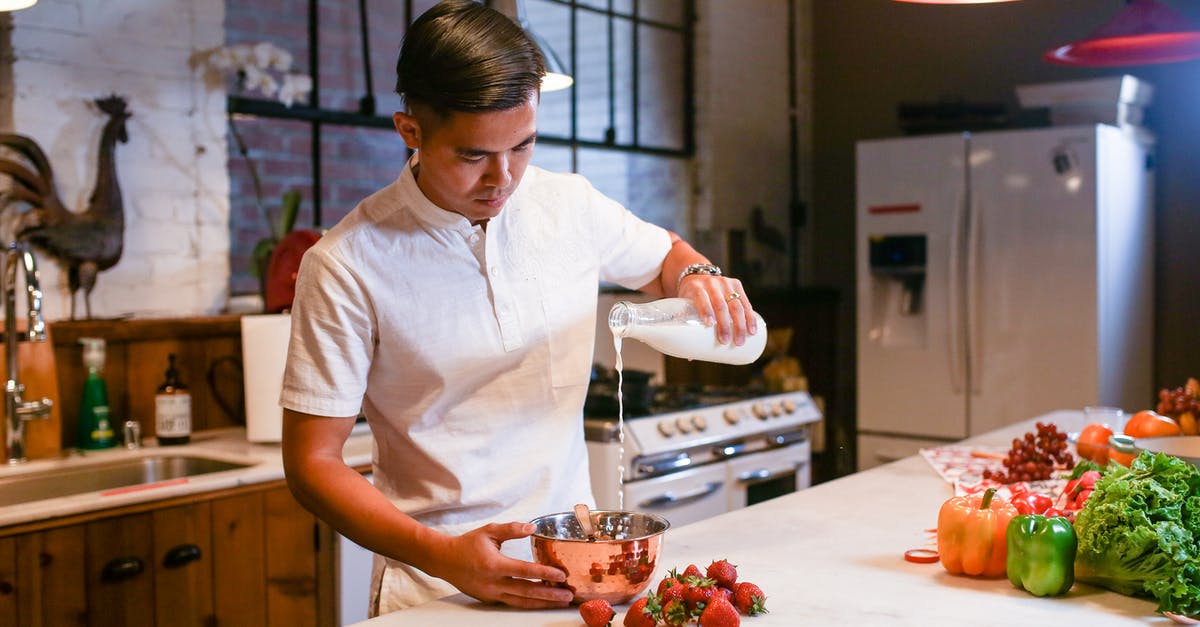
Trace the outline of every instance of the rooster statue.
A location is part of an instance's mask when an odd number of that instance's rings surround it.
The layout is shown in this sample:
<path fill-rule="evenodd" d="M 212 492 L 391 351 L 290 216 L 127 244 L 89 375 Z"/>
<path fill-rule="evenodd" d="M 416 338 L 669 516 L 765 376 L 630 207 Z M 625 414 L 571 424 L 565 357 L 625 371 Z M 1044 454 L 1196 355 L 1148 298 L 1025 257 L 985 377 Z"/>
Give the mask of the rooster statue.
<path fill-rule="evenodd" d="M 78 290 L 83 288 L 86 317 L 91 318 L 90 298 L 98 273 L 114 266 L 122 256 L 124 221 L 122 196 L 117 179 L 114 155 L 116 142 L 127 143 L 126 121 L 130 116 L 124 98 L 114 95 L 94 101 L 109 117 L 101 136 L 95 185 L 85 210 L 75 213 L 64 206 L 57 192 L 51 167 L 44 153 L 32 139 L 18 134 L 0 133 L 0 145 L 19 155 L 21 160 L 0 157 L 0 173 L 12 177 L 12 188 L 0 194 L 3 209 L 15 204 L 25 204 L 29 209 L 20 215 L 15 228 L 15 238 L 27 241 L 58 260 L 67 270 L 71 297 L 70 318 L 75 319 L 75 297 Z"/>

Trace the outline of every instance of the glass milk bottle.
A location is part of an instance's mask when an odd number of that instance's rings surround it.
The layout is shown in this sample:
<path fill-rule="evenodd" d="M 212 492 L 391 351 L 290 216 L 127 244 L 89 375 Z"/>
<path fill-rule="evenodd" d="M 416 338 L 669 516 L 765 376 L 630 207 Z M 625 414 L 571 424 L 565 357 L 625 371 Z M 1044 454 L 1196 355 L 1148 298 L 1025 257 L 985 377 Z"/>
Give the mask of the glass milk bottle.
<path fill-rule="evenodd" d="M 665 354 L 681 358 L 737 365 L 749 364 L 757 359 L 765 348 L 767 333 L 765 321 L 756 312 L 757 332 L 747 336 L 742 346 L 718 343 L 715 325 L 706 327 L 691 300 L 682 298 L 668 298 L 642 304 L 621 301 L 615 304 L 609 314 L 609 325 L 614 337 L 636 339 Z"/>

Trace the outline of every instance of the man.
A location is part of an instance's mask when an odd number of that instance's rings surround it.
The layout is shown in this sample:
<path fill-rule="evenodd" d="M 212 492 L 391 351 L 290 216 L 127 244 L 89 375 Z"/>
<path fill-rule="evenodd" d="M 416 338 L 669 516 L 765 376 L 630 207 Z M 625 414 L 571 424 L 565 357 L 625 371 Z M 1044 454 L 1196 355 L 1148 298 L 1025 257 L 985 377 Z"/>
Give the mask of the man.
<path fill-rule="evenodd" d="M 529 541 L 502 543 L 529 537 L 535 516 L 571 509 L 578 502 L 592 503 L 581 417 L 593 350 L 598 281 L 608 280 L 658 296 L 688 297 L 716 328 L 721 341 L 741 344 L 755 329 L 751 309 L 738 280 L 720 276 L 707 260 L 675 235 L 638 219 L 578 176 L 554 174 L 528 166 L 536 136 L 536 115 L 544 64 L 532 41 L 512 20 L 475 2 L 457 0 L 440 3 L 418 18 L 405 37 L 397 66 L 397 89 L 407 109 L 394 115 L 395 127 L 415 154 L 397 181 L 364 200 L 305 255 L 299 275 L 281 404 L 285 407 L 283 454 L 288 483 L 299 501 L 346 536 L 376 553 L 371 606 L 375 615 L 461 591 L 480 600 L 532 609 L 568 605 L 571 592 L 548 584 L 565 580 L 561 570 L 529 561 Z M 342 448 L 361 409 L 375 436 L 374 486 L 342 462 Z"/>

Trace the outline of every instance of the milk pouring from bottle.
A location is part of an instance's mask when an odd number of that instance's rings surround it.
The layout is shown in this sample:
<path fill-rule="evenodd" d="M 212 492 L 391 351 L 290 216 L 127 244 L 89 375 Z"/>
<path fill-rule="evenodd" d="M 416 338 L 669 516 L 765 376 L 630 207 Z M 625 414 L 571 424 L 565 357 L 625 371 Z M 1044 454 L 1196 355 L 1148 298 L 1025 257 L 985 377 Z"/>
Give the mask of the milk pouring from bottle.
<path fill-rule="evenodd" d="M 667 298 L 643 304 L 638 304 L 622 301 L 615 304 L 609 314 L 609 326 L 615 337 L 636 339 L 665 354 L 681 358 L 737 365 L 750 364 L 761 355 L 765 347 L 767 336 L 765 321 L 756 312 L 757 332 L 747 336 L 743 345 L 722 344 L 717 341 L 716 326 L 705 326 L 693 303 L 686 298 Z"/>

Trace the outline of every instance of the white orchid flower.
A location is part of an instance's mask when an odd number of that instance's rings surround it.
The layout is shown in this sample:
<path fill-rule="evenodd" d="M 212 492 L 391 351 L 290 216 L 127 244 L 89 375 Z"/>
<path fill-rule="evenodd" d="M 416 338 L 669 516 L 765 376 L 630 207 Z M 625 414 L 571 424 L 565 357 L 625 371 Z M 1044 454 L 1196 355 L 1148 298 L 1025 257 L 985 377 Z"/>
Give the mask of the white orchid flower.
<path fill-rule="evenodd" d="M 312 88 L 312 81 L 309 75 L 289 73 L 284 75 L 282 84 L 279 89 L 278 98 L 284 105 L 289 107 L 296 101 L 306 97 Z"/>
<path fill-rule="evenodd" d="M 245 80 L 245 88 L 251 90 L 258 90 L 266 96 L 274 97 L 278 89 L 278 82 L 268 73 L 255 66 L 251 65 L 244 68 Z"/>

